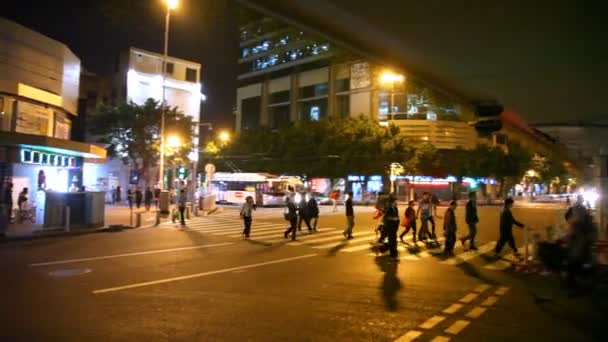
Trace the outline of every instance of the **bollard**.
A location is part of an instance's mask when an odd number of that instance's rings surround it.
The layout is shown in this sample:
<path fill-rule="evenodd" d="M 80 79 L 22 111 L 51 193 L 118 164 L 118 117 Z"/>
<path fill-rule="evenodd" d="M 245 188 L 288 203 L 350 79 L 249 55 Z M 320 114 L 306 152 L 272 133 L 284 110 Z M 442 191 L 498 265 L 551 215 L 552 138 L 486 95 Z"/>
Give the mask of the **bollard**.
<path fill-rule="evenodd" d="M 185 212 L 186 219 L 188 219 L 189 221 L 190 217 L 190 213 L 191 209 L 189 205 L 187 208 L 186 206 L 186 214 Z"/>
<path fill-rule="evenodd" d="M 135 228 L 139 228 L 141 225 L 141 214 L 142 214 L 141 212 L 137 212 L 136 215 L 136 223 Z"/>
<path fill-rule="evenodd" d="M 156 214 L 155 226 L 159 226 L 160 224 L 160 210 L 158 210 L 157 209 Z"/>
<path fill-rule="evenodd" d="M 196 206 L 194 206 L 194 216 L 197 217 L 199 216 L 199 209 L 198 205 Z"/>
<path fill-rule="evenodd" d="M 66 206 L 66 211 L 65 226 L 65 230 L 66 232 L 70 232 L 70 216 L 71 210 L 70 206 Z"/>

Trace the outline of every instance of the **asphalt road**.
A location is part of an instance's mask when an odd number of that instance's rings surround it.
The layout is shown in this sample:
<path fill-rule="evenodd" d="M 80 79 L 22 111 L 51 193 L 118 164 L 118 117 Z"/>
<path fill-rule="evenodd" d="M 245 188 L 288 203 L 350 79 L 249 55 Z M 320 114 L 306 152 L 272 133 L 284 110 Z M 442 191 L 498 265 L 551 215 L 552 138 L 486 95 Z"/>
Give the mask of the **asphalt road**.
<path fill-rule="evenodd" d="M 255 214 L 251 240 L 245 241 L 239 238 L 240 223 L 235 208 L 227 208 L 219 214 L 190 221 L 185 231 L 170 223 L 160 227 L 70 237 L 3 243 L 0 247 L 0 290 L 4 297 L 0 306 L 0 339 L 10 341 L 409 341 L 587 341 L 606 337 L 592 314 L 580 302 L 560 300 L 550 307 L 538 303 L 535 294 L 550 278 L 535 282 L 510 270 L 510 262 L 490 258 L 492 244 L 497 236 L 498 207 L 480 208 L 479 245 L 484 253 L 465 253 L 458 243 L 457 258 L 445 261 L 420 244 L 419 250 L 400 247 L 401 262 L 395 263 L 371 253 L 367 247 L 374 236 L 370 208 L 356 208 L 355 240 L 344 242 L 340 233 L 346 223 L 342 213 L 330 214 L 324 206 L 318 234 L 301 234 L 295 244 L 281 238 L 284 226 L 281 209 L 260 209 Z M 546 226 L 555 216 L 554 209 L 515 209 L 515 215 L 534 228 Z M 569 314 L 575 309 L 582 313 L 574 319 Z M 465 232 L 464 222 L 460 222 L 459 235 Z M 458 219 L 462 220 L 463 212 L 457 211 Z M 504 250 L 508 260 L 510 251 Z"/>

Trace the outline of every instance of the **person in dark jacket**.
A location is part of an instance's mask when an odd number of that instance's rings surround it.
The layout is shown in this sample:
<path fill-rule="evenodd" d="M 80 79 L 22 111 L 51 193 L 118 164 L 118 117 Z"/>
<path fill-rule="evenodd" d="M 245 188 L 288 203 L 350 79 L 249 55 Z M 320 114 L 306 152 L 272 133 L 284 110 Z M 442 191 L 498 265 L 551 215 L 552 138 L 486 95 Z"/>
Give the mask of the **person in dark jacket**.
<path fill-rule="evenodd" d="M 134 196 L 134 192 L 132 188 L 130 187 L 127 191 L 127 199 L 129 206 L 130 210 L 131 209 L 133 208 Z"/>
<path fill-rule="evenodd" d="M 520 255 L 516 247 L 512 231 L 513 225 L 524 228 L 524 224 L 519 222 L 514 218 L 512 214 L 511 209 L 514 203 L 513 199 L 509 197 L 505 201 L 504 207 L 501 213 L 500 220 L 500 236 L 495 248 L 495 256 L 499 257 L 503 247 L 507 242 L 513 251 L 515 256 L 519 257 Z"/>
<path fill-rule="evenodd" d="M 456 240 L 456 235 L 457 227 L 455 214 L 455 210 L 457 206 L 457 202 L 453 200 L 450 203 L 448 208 L 445 213 L 444 218 L 444 234 L 446 238 L 444 249 L 444 256 L 454 256 L 454 248 Z"/>
<path fill-rule="evenodd" d="M 310 198 L 307 204 L 307 210 L 309 217 L 310 224 L 312 227 L 313 231 L 317 232 L 317 227 L 319 216 L 319 209 L 317 201 L 315 197 L 311 194 Z"/>
<path fill-rule="evenodd" d="M 345 206 L 345 212 L 347 220 L 347 228 L 344 230 L 343 235 L 348 239 L 353 239 L 352 232 L 355 224 L 354 219 L 354 213 L 352 197 L 353 195 L 352 191 L 348 191 L 346 195 L 346 200 L 344 204 Z"/>
<path fill-rule="evenodd" d="M 142 202 L 143 196 L 142 192 L 139 187 L 136 187 L 135 193 L 135 197 L 136 207 L 138 210 L 140 207 Z"/>
<path fill-rule="evenodd" d="M 397 233 L 399 226 L 399 214 L 396 202 L 396 198 L 391 194 L 387 200 L 383 218 L 384 224 L 384 229 L 386 230 L 386 234 L 388 238 L 388 243 L 383 245 L 379 248 L 380 252 L 390 251 L 390 256 L 394 259 L 398 259 L 397 238 Z"/>
<path fill-rule="evenodd" d="M 116 192 L 115 203 L 120 204 L 120 203 L 122 199 L 121 193 L 122 189 L 120 185 L 119 184 L 116 188 Z"/>
<path fill-rule="evenodd" d="M 469 244 L 469 250 L 477 250 L 475 243 L 475 239 L 477 232 L 477 224 L 479 221 L 477 212 L 476 199 L 476 192 L 469 192 L 469 200 L 466 205 L 465 216 L 465 220 L 468 226 L 469 231 L 467 236 L 461 238 L 460 241 L 464 247 L 466 241 L 470 241 Z"/>
<path fill-rule="evenodd" d="M 413 230 L 413 241 L 415 245 L 417 241 L 416 230 L 417 230 L 416 225 L 416 212 L 414 208 L 415 202 L 409 200 L 408 207 L 405 212 L 405 221 L 404 223 L 405 229 L 400 236 L 400 240 L 404 243 L 406 243 L 404 238 L 410 230 Z"/>
<path fill-rule="evenodd" d="M 312 232 L 312 228 L 310 224 L 310 219 L 308 209 L 308 204 L 306 199 L 306 195 L 305 193 L 301 193 L 301 197 L 299 202 L 298 205 L 298 214 L 299 218 L 298 223 L 298 230 L 301 231 L 302 229 L 302 223 L 304 222 L 308 228 L 308 232 Z"/>
<path fill-rule="evenodd" d="M 288 196 L 286 199 L 286 206 L 285 219 L 289 222 L 290 226 L 284 233 L 284 237 L 287 238 L 290 233 L 292 234 L 291 240 L 296 241 L 297 221 L 298 217 L 297 214 L 297 210 L 296 206 L 294 202 L 293 196 Z"/>
<path fill-rule="evenodd" d="M 159 207 L 159 204 L 161 191 L 160 187 L 157 185 L 154 190 L 154 194 L 155 206 L 158 210 Z"/>
<path fill-rule="evenodd" d="M 152 203 L 153 197 L 153 193 L 150 187 L 148 186 L 145 191 L 144 195 L 144 199 L 145 207 L 146 211 L 149 211 Z"/>

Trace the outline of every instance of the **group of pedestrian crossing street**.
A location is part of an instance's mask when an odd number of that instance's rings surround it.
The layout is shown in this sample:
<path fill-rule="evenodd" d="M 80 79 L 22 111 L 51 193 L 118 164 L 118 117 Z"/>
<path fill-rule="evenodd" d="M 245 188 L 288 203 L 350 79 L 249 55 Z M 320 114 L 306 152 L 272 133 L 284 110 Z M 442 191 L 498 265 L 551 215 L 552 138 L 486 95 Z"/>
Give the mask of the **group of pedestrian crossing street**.
<path fill-rule="evenodd" d="M 425 191 L 418 206 L 418 211 L 414 210 L 414 202 L 410 201 L 401 221 L 395 197 L 391 194 L 382 202 L 377 203 L 374 218 L 382 220 L 377 230 L 381 233 L 379 239 L 372 245 L 372 250 L 378 253 L 388 252 L 394 260 L 399 260 L 397 244 L 397 235 L 400 223 L 405 228 L 399 237 L 404 244 L 404 238 L 411 229 L 414 245 L 417 240 L 439 247 L 441 242 L 437 239 L 435 222 L 436 212 L 436 202 L 432 200 L 431 194 Z M 476 194 L 471 192 L 465 208 L 465 219 L 468 229 L 467 234 L 457 238 L 458 230 L 456 216 L 457 202 L 453 200 L 444 214 L 443 231 L 443 257 L 450 258 L 455 256 L 455 248 L 457 240 L 461 242 L 464 252 L 479 250 L 475 242 L 479 220 L 477 212 Z M 512 198 L 507 198 L 500 215 L 499 238 L 494 247 L 495 257 L 500 259 L 500 254 L 505 244 L 509 244 L 515 257 L 520 257 L 512 232 L 513 224 L 522 228 L 525 226 L 514 218 L 511 210 L 514 202 Z M 420 220 L 421 226 L 417 236 L 417 220 Z"/>

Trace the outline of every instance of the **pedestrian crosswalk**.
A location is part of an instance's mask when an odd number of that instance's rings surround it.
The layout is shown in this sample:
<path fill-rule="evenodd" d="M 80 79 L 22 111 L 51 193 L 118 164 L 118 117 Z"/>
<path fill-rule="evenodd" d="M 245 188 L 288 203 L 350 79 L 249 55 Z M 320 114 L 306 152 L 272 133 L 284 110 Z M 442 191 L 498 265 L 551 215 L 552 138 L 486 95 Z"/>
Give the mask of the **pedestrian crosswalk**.
<path fill-rule="evenodd" d="M 255 219 L 273 219 L 282 218 L 285 208 L 283 207 L 258 207 L 254 214 Z M 238 218 L 240 210 L 240 207 L 236 206 L 222 206 L 219 212 L 212 214 L 214 218 Z M 319 206 L 320 216 L 337 215 L 344 215 L 344 207 L 339 207 L 337 211 L 333 211 L 331 206 L 326 206 Z M 375 208 L 362 206 L 356 208 L 357 213 L 366 212 L 372 212 Z"/>
<path fill-rule="evenodd" d="M 319 250 L 330 250 L 341 253 L 367 252 L 369 256 L 376 256 L 371 247 L 378 237 L 375 231 L 358 231 L 352 239 L 348 240 L 344 238 L 342 229 L 334 227 L 320 227 L 317 232 L 309 233 L 306 228 L 297 232 L 297 241 L 291 241 L 291 236 L 285 237 L 284 233 L 289 226 L 286 222 L 267 221 L 255 219 L 253 223 L 251 233 L 251 240 L 265 244 L 275 244 L 280 243 L 286 246 L 306 246 Z M 519 260 L 511 254 L 499 259 L 492 257 L 496 243 L 492 241 L 478 246 L 478 250 L 463 250 L 462 246 L 456 246 L 456 256 L 448 259 L 437 258 L 438 262 L 444 265 L 458 266 L 476 259 L 485 261 L 484 269 L 501 271 L 511 268 L 513 264 Z M 243 224 L 239 217 L 223 215 L 196 218 L 188 222 L 187 230 L 227 238 L 242 238 Z M 418 261 L 440 256 L 442 252 L 442 244 L 446 239 L 438 238 L 439 245 L 432 246 L 420 242 L 414 243 L 411 236 L 405 239 L 406 245 L 400 242 L 398 248 L 401 260 Z M 164 228 L 172 228 L 172 224 L 165 224 Z"/>

